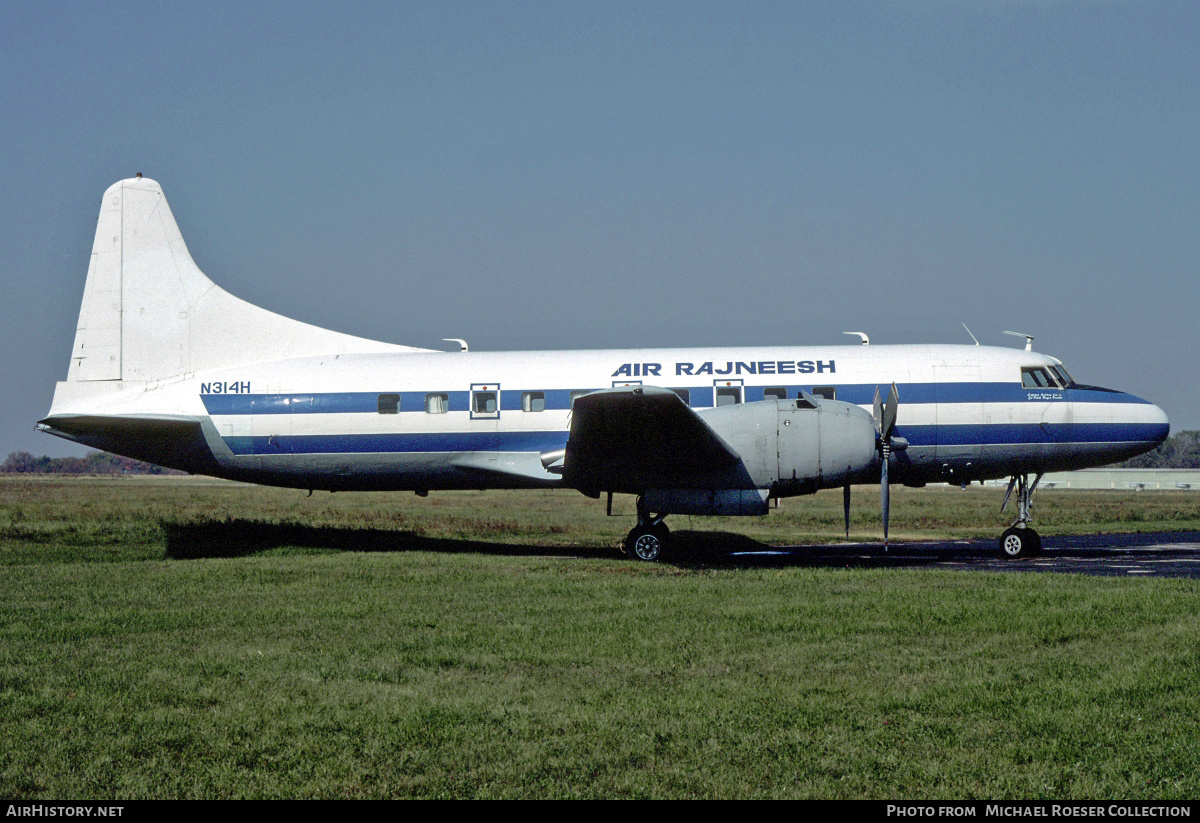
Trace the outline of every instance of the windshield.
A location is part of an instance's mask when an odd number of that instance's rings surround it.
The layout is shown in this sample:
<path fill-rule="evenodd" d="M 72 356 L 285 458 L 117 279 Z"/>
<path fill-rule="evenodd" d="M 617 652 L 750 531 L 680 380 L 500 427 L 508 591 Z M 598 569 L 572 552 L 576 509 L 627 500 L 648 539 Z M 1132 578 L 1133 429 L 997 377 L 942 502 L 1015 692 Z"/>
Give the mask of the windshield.
<path fill-rule="evenodd" d="M 1075 381 L 1065 368 L 1061 364 L 1057 366 L 1051 366 L 1050 369 L 1058 378 L 1064 388 L 1068 388 L 1075 385 Z"/>
<path fill-rule="evenodd" d="M 1023 387 L 1028 388 L 1057 388 L 1057 386 L 1047 369 L 1042 367 L 1032 368 L 1027 367 L 1021 370 Z"/>
<path fill-rule="evenodd" d="M 1042 367 L 1026 367 L 1021 369 L 1022 386 L 1026 388 L 1069 388 L 1076 385 L 1069 373 L 1060 365 L 1050 365 Z"/>

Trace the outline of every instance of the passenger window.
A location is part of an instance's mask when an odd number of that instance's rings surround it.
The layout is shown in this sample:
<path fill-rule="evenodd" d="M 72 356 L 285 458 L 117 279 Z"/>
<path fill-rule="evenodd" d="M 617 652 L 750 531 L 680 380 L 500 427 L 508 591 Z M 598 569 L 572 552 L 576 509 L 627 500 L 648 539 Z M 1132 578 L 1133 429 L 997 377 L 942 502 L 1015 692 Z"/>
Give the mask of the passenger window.
<path fill-rule="evenodd" d="M 378 414 L 396 414 L 399 412 L 400 394 L 390 393 L 388 394 L 382 394 L 378 395 Z"/>
<path fill-rule="evenodd" d="M 786 388 L 780 387 L 768 387 L 764 389 L 764 400 L 782 400 L 787 399 L 787 392 Z"/>
<path fill-rule="evenodd" d="M 690 391 L 687 389 L 671 389 L 674 393 L 678 395 L 685 404 L 690 406 Z"/>
<path fill-rule="evenodd" d="M 836 387 L 828 386 L 822 386 L 818 387 L 814 387 L 812 391 L 812 395 L 829 400 L 836 400 Z"/>
<path fill-rule="evenodd" d="M 522 410 L 526 412 L 541 412 L 545 410 L 545 397 L 544 392 L 526 392 L 522 393 Z"/>
<path fill-rule="evenodd" d="M 430 393 L 425 395 L 425 412 L 432 414 L 439 414 L 446 413 L 448 409 L 448 395 L 444 393 Z"/>
<path fill-rule="evenodd" d="M 723 406 L 733 405 L 741 403 L 741 386 L 735 387 L 718 387 L 716 393 L 716 406 L 720 407 Z"/>
<path fill-rule="evenodd" d="M 476 391 L 473 395 L 473 409 L 476 414 L 494 414 L 497 410 L 497 393 L 493 391 Z"/>
<path fill-rule="evenodd" d="M 593 392 L 590 390 L 574 390 L 570 392 L 569 397 L 570 406 L 573 408 L 574 402 L 579 398 Z"/>

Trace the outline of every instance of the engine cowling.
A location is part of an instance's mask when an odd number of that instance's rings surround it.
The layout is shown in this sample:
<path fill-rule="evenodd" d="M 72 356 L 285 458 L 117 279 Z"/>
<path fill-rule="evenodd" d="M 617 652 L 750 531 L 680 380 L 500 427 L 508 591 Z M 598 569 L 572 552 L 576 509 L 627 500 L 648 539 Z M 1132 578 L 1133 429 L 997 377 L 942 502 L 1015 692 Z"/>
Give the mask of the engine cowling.
<path fill-rule="evenodd" d="M 740 454 L 755 487 L 771 489 L 775 496 L 792 496 L 869 480 L 871 467 L 876 458 L 874 423 L 868 412 L 852 404 L 804 395 L 795 400 L 782 400 L 721 407 L 700 412 L 700 416 Z"/>
<path fill-rule="evenodd" d="M 724 515 L 766 514 L 768 493 L 775 498 L 809 494 L 823 488 L 837 488 L 851 483 L 871 481 L 871 468 L 876 458 L 874 422 L 868 412 L 851 404 L 803 395 L 800 399 L 761 402 L 720 407 L 699 412 L 700 418 L 741 455 L 738 484 L 744 488 L 708 489 L 648 489 L 644 498 L 649 510 L 674 513 Z"/>

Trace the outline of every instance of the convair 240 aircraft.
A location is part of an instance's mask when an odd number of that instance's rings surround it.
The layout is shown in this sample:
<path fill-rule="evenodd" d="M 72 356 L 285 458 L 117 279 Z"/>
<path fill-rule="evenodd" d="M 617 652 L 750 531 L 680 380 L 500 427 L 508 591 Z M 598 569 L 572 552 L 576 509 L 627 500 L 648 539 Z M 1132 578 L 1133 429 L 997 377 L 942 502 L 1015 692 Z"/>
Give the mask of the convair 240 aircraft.
<path fill-rule="evenodd" d="M 880 483 L 886 541 L 889 479 L 913 486 L 1011 477 L 1008 491 L 1018 490 L 1018 520 L 1000 539 L 1003 555 L 1021 557 L 1037 551 L 1040 539 L 1028 525 L 1033 493 L 1043 472 L 1108 464 L 1149 450 L 1166 439 L 1170 427 L 1162 409 L 1129 394 L 1077 384 L 1056 358 L 1018 349 L 929 345 L 527 352 L 443 352 L 365 340 L 301 323 L 249 304 L 216 287 L 194 264 L 158 183 L 140 177 L 119 182 L 104 193 L 67 380 L 59 383 L 41 430 L 82 444 L 194 473 L 301 489 L 408 490 L 569 487 L 593 497 L 623 493 L 637 495 L 638 522 L 624 544 L 632 557 L 654 561 L 669 544 L 666 514 L 766 515 L 770 500 L 844 487 L 848 525 L 850 484 Z"/>

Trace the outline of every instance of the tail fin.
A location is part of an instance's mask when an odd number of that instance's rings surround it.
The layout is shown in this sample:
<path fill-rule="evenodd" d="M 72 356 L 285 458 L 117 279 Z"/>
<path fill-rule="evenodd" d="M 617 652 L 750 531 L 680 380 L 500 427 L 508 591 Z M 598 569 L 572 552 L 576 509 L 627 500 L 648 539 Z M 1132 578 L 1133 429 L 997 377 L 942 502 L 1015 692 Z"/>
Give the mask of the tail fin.
<path fill-rule="evenodd" d="M 396 352 L 423 350 L 345 335 L 280 316 L 232 296 L 210 281 L 193 262 L 161 189 L 153 179 L 137 178 L 117 182 L 104 193 L 67 381 L 153 381 L 186 376 L 220 367 L 322 354 Z"/>

